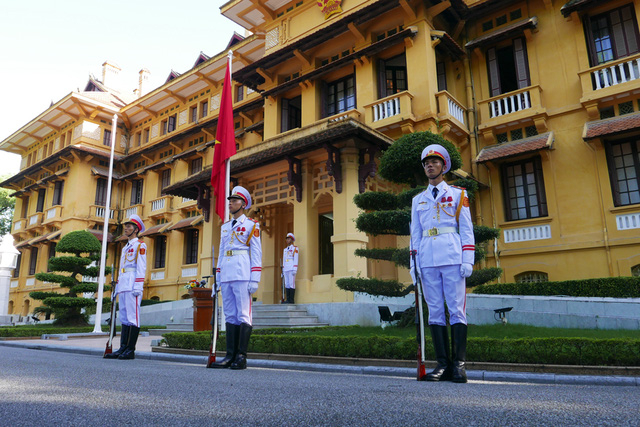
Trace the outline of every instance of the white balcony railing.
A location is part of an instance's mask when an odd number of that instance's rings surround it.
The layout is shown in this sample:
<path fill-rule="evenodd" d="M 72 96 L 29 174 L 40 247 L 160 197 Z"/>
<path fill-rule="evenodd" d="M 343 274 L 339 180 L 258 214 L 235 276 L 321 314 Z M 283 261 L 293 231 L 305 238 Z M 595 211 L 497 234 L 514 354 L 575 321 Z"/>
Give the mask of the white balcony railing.
<path fill-rule="evenodd" d="M 54 218 L 56 215 L 57 208 L 53 208 L 48 210 L 47 209 L 46 220 Z"/>
<path fill-rule="evenodd" d="M 166 199 L 164 198 L 159 198 L 161 199 L 153 200 L 151 203 L 151 211 L 153 212 L 155 211 L 164 209 L 166 204 Z"/>
<path fill-rule="evenodd" d="M 198 270 L 197 266 L 195 267 L 183 267 L 181 276 L 184 277 L 193 277 L 197 276 Z"/>
<path fill-rule="evenodd" d="M 38 214 L 34 215 L 32 215 L 29 219 L 29 224 L 30 226 L 38 224 L 39 218 L 40 220 L 40 215 Z"/>
<path fill-rule="evenodd" d="M 504 96 L 489 102 L 490 118 L 497 117 L 531 108 L 531 98 L 528 90 L 510 95 Z"/>
<path fill-rule="evenodd" d="M 505 243 L 512 243 L 517 242 L 539 240 L 551 238 L 551 232 L 550 225 L 546 225 L 523 227 L 504 230 L 504 239 Z"/>
<path fill-rule="evenodd" d="M 631 214 L 617 215 L 616 218 L 617 230 L 623 230 L 636 229 L 640 228 L 640 213 L 633 213 Z"/>
<path fill-rule="evenodd" d="M 593 90 L 597 90 L 640 79 L 640 57 L 622 62 L 617 63 L 591 72 Z"/>
<path fill-rule="evenodd" d="M 447 99 L 448 105 L 448 110 L 450 115 L 460 122 L 460 123 L 465 124 L 465 110 L 457 103 L 452 99 L 448 97 Z"/>
<path fill-rule="evenodd" d="M 150 278 L 152 281 L 155 280 L 163 280 L 165 277 L 165 272 L 163 271 L 159 271 L 155 272 L 151 272 L 151 274 Z"/>
<path fill-rule="evenodd" d="M 22 221 L 18 221 L 14 223 L 14 231 L 17 231 L 21 229 L 22 227 Z"/>
<path fill-rule="evenodd" d="M 135 214 L 138 214 L 138 207 L 136 206 L 132 206 L 134 207 L 127 208 L 125 212 L 125 217 L 128 218 Z"/>
<path fill-rule="evenodd" d="M 19 284 L 19 279 L 12 279 L 10 283 L 10 287 L 13 288 L 17 288 Z"/>
<path fill-rule="evenodd" d="M 33 278 L 27 278 L 25 284 L 27 286 L 34 286 L 35 284 L 35 278 L 31 277 Z"/>
<path fill-rule="evenodd" d="M 105 207 L 96 207 L 96 216 L 99 217 L 104 218 L 105 214 Z M 109 219 L 114 219 L 114 211 L 115 210 L 111 209 L 109 211 Z"/>
<path fill-rule="evenodd" d="M 187 203 L 195 201 L 195 199 L 187 198 L 188 197 L 183 197 L 182 199 L 182 203 Z"/>
<path fill-rule="evenodd" d="M 395 97 L 390 99 L 385 99 L 382 101 L 373 105 L 372 107 L 373 113 L 373 120 L 374 122 L 390 117 L 397 115 L 401 113 L 400 99 L 399 97 Z"/>

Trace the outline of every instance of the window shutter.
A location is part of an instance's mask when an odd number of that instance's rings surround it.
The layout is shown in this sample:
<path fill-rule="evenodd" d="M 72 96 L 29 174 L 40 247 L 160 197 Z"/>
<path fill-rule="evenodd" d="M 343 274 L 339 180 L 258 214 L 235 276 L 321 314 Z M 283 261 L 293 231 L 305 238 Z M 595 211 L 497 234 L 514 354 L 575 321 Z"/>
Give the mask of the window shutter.
<path fill-rule="evenodd" d="M 628 51 L 625 39 L 623 27 L 621 20 L 620 14 L 620 10 L 614 10 L 609 13 L 609 17 L 611 25 L 613 38 L 613 44 L 616 54 L 616 58 L 628 56 Z"/>
<path fill-rule="evenodd" d="M 526 87 L 530 85 L 528 65 L 527 58 L 526 45 L 523 38 L 519 38 L 514 40 L 514 56 L 516 64 L 516 73 L 518 81 L 518 89 Z"/>
<path fill-rule="evenodd" d="M 386 68 L 384 60 L 378 59 L 378 95 L 379 93 L 378 99 L 385 98 L 387 96 L 386 89 Z"/>
<path fill-rule="evenodd" d="M 634 13 L 632 9 L 631 4 L 620 9 L 621 18 L 623 30 L 625 36 L 626 44 L 628 55 L 637 54 L 639 50 L 638 36 L 637 25 L 634 18 Z"/>
<path fill-rule="evenodd" d="M 289 130 L 289 99 L 283 98 L 281 100 L 281 132 L 284 132 Z"/>
<path fill-rule="evenodd" d="M 320 85 L 320 90 L 321 112 L 321 118 L 324 118 L 328 116 L 328 86 L 327 82 L 321 80 Z"/>
<path fill-rule="evenodd" d="M 443 62 L 438 62 L 436 63 L 437 73 L 437 79 L 438 91 L 448 90 L 447 89 L 446 78 L 446 74 L 445 63 Z"/>
<path fill-rule="evenodd" d="M 491 96 L 496 96 L 501 94 L 500 82 L 498 65 L 495 48 L 491 48 L 487 50 L 487 56 L 489 75 L 489 81 Z"/>

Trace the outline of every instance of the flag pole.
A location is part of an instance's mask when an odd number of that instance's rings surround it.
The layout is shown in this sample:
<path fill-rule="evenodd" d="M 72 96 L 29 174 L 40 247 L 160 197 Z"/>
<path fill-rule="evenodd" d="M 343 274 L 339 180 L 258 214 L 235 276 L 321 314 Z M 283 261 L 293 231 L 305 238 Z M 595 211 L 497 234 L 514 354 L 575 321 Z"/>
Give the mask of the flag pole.
<path fill-rule="evenodd" d="M 109 220 L 111 211 L 110 207 L 111 199 L 112 174 L 113 170 L 114 153 L 116 138 L 118 116 L 114 113 L 112 121 L 111 134 L 111 145 L 109 167 L 107 185 L 106 203 L 104 217 L 103 235 L 102 239 L 100 265 L 100 270 L 98 284 L 98 296 L 96 306 L 96 312 L 94 322 L 94 328 L 93 333 L 102 333 L 101 324 L 103 296 L 104 290 L 106 255 L 108 242 L 107 241 Z M 112 275 L 116 272 L 112 271 Z"/>
<path fill-rule="evenodd" d="M 225 160 L 225 200 L 230 194 L 230 160 L 229 158 Z M 232 71 L 233 51 L 229 49 L 228 54 L 228 64 L 230 79 L 229 78 L 230 84 L 232 81 Z M 225 201 L 225 214 L 224 218 L 223 223 L 229 219 L 229 207 L 227 202 Z M 230 86 L 227 90 L 231 90 Z M 235 144 L 235 140 L 233 143 Z M 232 86 L 232 84 L 229 85 Z"/>

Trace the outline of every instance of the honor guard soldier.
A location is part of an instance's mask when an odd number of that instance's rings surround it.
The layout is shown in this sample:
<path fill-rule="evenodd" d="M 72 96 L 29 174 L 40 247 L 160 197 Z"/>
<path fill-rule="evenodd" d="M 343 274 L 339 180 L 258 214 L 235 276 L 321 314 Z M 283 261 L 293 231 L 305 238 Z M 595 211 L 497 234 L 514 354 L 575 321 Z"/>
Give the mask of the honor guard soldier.
<path fill-rule="evenodd" d="M 298 247 L 293 244 L 295 241 L 295 237 L 293 233 L 288 233 L 286 236 L 287 247 L 283 250 L 283 273 L 286 292 L 286 303 L 293 304 L 295 295 L 295 279 L 298 267 L 298 259 L 299 251 Z"/>
<path fill-rule="evenodd" d="M 431 144 L 423 150 L 421 157 L 425 173 L 429 180 L 428 188 L 413 198 L 411 216 L 411 250 L 416 252 L 417 271 L 421 274 L 424 295 L 429 311 L 428 321 L 436 356 L 437 367 L 425 378 L 429 381 L 444 381 L 467 382 L 465 365 L 467 336 L 466 301 L 466 287 L 465 278 L 471 276 L 474 260 L 475 244 L 469 206 L 469 200 L 464 189 L 447 185 L 443 177 L 451 168 L 450 156 L 446 149 L 438 144 Z M 452 345 L 450 354 L 445 311 L 445 301 L 450 315 Z"/>
<path fill-rule="evenodd" d="M 252 330 L 252 296 L 257 290 L 261 275 L 262 265 L 261 237 L 259 223 L 245 216 L 244 212 L 251 207 L 251 197 L 248 191 L 240 186 L 235 186 L 228 198 L 229 210 L 232 216 L 232 220 L 223 224 L 221 228 L 221 236 L 216 273 L 216 281 L 220 286 L 222 294 L 224 312 L 226 319 L 226 340 L 227 350 L 225 358 L 221 361 L 211 366 L 215 368 L 245 369 L 248 344 Z"/>
<path fill-rule="evenodd" d="M 138 234 L 145 231 L 144 224 L 140 217 L 134 214 L 124 224 L 124 234 L 128 240 L 127 244 L 123 247 L 120 262 L 120 270 L 112 302 L 115 303 L 115 295 L 118 295 L 119 307 L 119 314 L 122 324 L 120 349 L 103 357 L 108 358 L 135 359 L 135 349 L 140 329 L 140 309 L 146 270 L 147 247 L 145 243 L 138 239 Z"/>

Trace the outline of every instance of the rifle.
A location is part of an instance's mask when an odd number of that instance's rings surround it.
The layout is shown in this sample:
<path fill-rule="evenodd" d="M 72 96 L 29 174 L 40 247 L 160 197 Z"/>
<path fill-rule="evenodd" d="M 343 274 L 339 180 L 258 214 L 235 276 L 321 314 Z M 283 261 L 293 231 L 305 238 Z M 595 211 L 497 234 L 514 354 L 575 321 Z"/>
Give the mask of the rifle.
<path fill-rule="evenodd" d="M 111 292 L 111 308 L 110 317 L 108 322 L 110 327 L 109 332 L 108 339 L 104 353 L 102 358 L 106 358 L 106 354 L 107 355 L 112 353 L 112 343 L 116 333 L 116 315 L 117 315 L 115 299 L 116 298 L 115 289 L 117 282 L 115 279 L 115 263 L 112 267 L 112 279 L 111 283 L 112 287 Z"/>
<path fill-rule="evenodd" d="M 282 297 L 281 304 L 284 304 L 286 300 L 285 297 L 285 282 L 284 278 L 283 263 L 281 258 L 280 262 L 281 266 L 281 273 L 282 291 Z"/>
<path fill-rule="evenodd" d="M 418 341 L 417 356 L 417 380 L 422 381 L 426 380 L 425 356 L 424 345 L 425 338 L 422 299 L 422 284 L 416 258 L 416 252 L 412 250 L 411 255 L 413 260 L 415 280 L 414 289 L 415 287 L 416 307 L 417 337 Z"/>
<path fill-rule="evenodd" d="M 211 369 L 216 361 L 216 349 L 218 334 L 218 289 L 216 281 L 216 268 L 214 264 L 213 269 L 213 274 L 210 276 L 203 276 L 207 280 L 212 277 L 212 290 L 213 306 L 211 323 L 212 327 L 211 332 L 211 343 L 206 367 Z M 213 247 L 212 250 L 212 263 L 214 259 L 213 254 Z"/>

